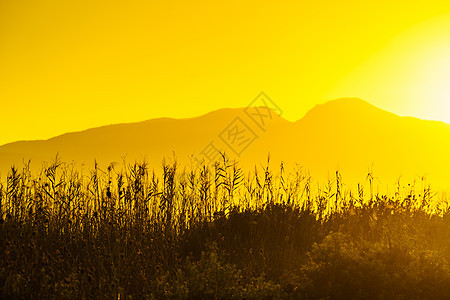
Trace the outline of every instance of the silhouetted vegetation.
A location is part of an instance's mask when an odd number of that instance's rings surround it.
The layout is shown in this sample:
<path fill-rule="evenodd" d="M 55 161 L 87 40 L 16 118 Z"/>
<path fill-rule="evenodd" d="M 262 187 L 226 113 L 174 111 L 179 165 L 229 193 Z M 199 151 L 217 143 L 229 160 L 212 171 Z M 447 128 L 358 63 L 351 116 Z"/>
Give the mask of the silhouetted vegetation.
<path fill-rule="evenodd" d="M 75 299 L 104 298 L 108 299 L 187 298 L 225 299 L 241 298 L 254 299 L 291 298 L 298 299 L 346 299 L 350 298 L 393 299 L 450 299 L 450 217 L 447 199 L 433 195 L 429 186 L 397 184 L 392 195 L 378 195 L 372 173 L 353 191 L 344 185 L 339 173 L 325 185 L 319 185 L 299 168 L 287 174 L 282 165 L 275 173 L 268 166 L 246 173 L 224 156 L 215 164 L 207 167 L 203 164 L 179 169 L 176 163 L 163 163 L 162 170 L 150 171 L 145 162 L 119 166 L 113 163 L 103 170 L 96 165 L 86 174 L 72 164 L 61 163 L 57 160 L 43 168 L 39 175 L 31 175 L 27 164 L 20 170 L 12 167 L 6 179 L 0 181 L 0 298 Z"/>

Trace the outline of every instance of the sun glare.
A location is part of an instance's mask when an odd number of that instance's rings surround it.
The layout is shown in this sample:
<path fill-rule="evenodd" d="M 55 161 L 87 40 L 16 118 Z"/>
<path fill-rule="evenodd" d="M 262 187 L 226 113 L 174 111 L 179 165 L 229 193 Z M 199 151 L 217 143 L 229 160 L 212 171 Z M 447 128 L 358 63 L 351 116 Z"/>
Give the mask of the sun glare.
<path fill-rule="evenodd" d="M 368 61 L 342 79 L 327 97 L 334 98 L 344 95 L 353 96 L 379 103 L 381 107 L 401 115 L 413 116 L 425 119 L 438 120 L 450 123 L 450 15 L 446 15 L 434 20 L 420 24 L 398 36 L 387 46 Z"/>

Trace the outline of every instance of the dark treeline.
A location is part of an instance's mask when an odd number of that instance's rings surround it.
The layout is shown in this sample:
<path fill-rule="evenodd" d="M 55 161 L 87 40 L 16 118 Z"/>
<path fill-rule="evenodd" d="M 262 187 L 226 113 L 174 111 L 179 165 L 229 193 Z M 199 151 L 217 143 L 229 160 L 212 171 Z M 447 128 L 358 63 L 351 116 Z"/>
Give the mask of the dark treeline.
<path fill-rule="evenodd" d="M 371 173 L 354 191 L 344 185 L 340 173 L 323 186 L 314 183 L 308 174 L 298 168 L 287 174 L 282 164 L 275 173 L 267 165 L 246 173 L 235 163 L 222 156 L 221 160 L 210 166 L 201 164 L 181 169 L 175 162 L 163 164 L 158 172 L 149 171 L 146 162 L 127 165 L 112 164 L 104 169 L 94 166 L 86 175 L 74 165 L 55 161 L 43 167 L 39 174 L 31 174 L 28 163 L 20 169 L 12 167 L 7 177 L 0 180 L 0 298 L 49 299 L 132 299 L 189 298 L 212 299 L 274 299 L 279 298 L 312 299 L 386 298 L 393 299 L 450 299 L 450 216 L 446 199 L 433 194 L 430 187 L 424 184 L 402 186 L 399 181 L 392 195 L 379 195 Z"/>

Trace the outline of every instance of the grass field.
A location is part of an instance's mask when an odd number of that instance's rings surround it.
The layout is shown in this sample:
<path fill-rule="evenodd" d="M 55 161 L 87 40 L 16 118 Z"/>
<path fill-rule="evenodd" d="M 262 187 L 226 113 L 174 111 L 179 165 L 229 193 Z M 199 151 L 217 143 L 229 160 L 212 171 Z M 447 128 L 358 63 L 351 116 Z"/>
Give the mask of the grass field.
<path fill-rule="evenodd" d="M 216 164 L 181 167 L 174 163 L 163 163 L 162 169 L 155 173 L 144 163 L 118 165 L 112 164 L 103 170 L 96 166 L 84 174 L 74 165 L 55 161 L 43 167 L 40 174 L 31 174 L 27 163 L 19 169 L 12 168 L 7 177 L 0 179 L 0 298 L 49 299 L 158 299 L 163 298 L 188 299 L 273 299 L 282 298 L 305 299 L 347 299 L 351 298 L 390 299 L 450 299 L 450 215 L 446 198 L 436 194 L 423 182 L 392 186 L 392 195 L 378 195 L 374 174 L 370 174 L 354 187 L 346 186 L 338 172 L 326 183 L 317 183 L 301 168 L 287 173 L 281 165 L 276 171 L 264 166 L 252 170 L 243 170 L 223 156 Z"/>

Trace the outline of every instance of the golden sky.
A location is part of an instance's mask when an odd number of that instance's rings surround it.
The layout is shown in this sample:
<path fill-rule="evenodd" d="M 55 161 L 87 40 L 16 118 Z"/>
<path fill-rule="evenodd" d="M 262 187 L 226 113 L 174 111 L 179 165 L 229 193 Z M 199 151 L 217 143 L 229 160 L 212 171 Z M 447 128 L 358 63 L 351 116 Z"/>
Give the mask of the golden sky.
<path fill-rule="evenodd" d="M 375 105 L 402 115 L 411 115 L 423 118 L 450 121 L 450 14 L 450 1 L 373 1 L 154 1 L 126 1 L 0 0 L 0 144 L 22 139 L 42 139 L 64 133 L 107 124 L 139 121 L 157 117 L 193 117 L 219 108 L 245 106 L 263 90 L 283 109 L 285 118 L 292 121 L 299 119 L 316 104 L 338 97 L 360 97 Z"/>

